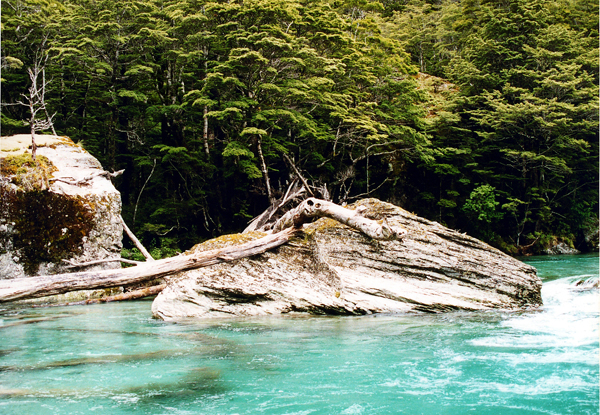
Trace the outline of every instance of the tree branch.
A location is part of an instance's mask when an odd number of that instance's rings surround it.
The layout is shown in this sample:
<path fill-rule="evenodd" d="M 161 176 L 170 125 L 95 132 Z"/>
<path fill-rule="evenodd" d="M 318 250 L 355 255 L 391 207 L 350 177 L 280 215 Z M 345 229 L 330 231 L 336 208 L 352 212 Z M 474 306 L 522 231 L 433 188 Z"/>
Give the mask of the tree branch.
<path fill-rule="evenodd" d="M 78 268 L 85 267 L 102 264 L 110 262 L 121 262 L 134 265 L 142 264 L 145 262 L 131 260 L 124 258 L 118 257 L 120 258 L 113 258 L 97 260 L 80 263 L 75 262 L 71 260 L 63 259 L 62 261 L 70 265 L 68 268 Z"/>
<path fill-rule="evenodd" d="M 306 189 L 310 194 L 310 195 L 314 197 L 315 196 L 311 189 L 306 180 L 299 171 L 298 169 L 292 161 L 287 154 L 283 153 L 283 157 L 288 163 L 294 171 L 297 176 L 301 181 Z"/>
<path fill-rule="evenodd" d="M 49 182 L 57 181 L 76 186 L 86 183 L 90 181 L 96 177 L 102 176 L 109 177 L 116 177 L 122 174 L 125 170 L 120 170 L 115 172 L 111 172 L 105 171 L 95 172 L 81 179 L 76 180 L 72 177 L 67 177 L 49 178 Z"/>
<path fill-rule="evenodd" d="M 129 228 L 126 224 L 122 217 L 119 214 L 119 218 L 124 230 L 135 245 L 142 254 L 146 259 L 148 261 L 155 261 L 155 260 L 146 249 L 135 235 Z"/>

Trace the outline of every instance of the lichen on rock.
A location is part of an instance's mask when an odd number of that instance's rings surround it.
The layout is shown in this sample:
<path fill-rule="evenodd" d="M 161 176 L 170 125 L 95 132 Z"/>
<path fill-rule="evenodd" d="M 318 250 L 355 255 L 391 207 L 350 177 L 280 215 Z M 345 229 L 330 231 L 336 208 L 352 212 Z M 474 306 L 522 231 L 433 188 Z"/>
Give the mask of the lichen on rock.
<path fill-rule="evenodd" d="M 325 217 L 305 226 L 302 234 L 275 250 L 250 258 L 185 272 L 172 279 L 168 286 L 154 301 L 152 309 L 156 316 L 166 319 L 273 314 L 300 312 L 319 314 L 360 314 L 502 309 L 512 310 L 541 305 L 541 282 L 533 268 L 478 240 L 412 214 L 396 206 L 374 199 L 366 199 L 348 207 L 360 211 L 364 217 L 408 230 L 404 237 L 387 240 L 374 240 L 357 231 Z"/>

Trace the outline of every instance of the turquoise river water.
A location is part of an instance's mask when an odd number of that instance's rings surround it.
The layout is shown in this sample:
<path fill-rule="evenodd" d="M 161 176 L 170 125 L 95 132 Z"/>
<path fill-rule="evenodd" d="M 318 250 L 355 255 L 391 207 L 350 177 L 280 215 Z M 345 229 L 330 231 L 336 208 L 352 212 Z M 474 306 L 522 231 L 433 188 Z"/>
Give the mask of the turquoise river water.
<path fill-rule="evenodd" d="M 543 283 L 544 307 L 537 311 L 511 313 L 501 312 L 453 313 L 434 315 L 382 315 L 351 317 L 292 316 L 169 323 L 151 318 L 150 301 L 49 308 L 18 308 L 0 305 L 0 415 L 53 414 L 470 414 L 599 414 L 599 289 L 585 289 L 576 282 L 598 280 L 598 254 L 593 255 L 533 257 L 525 260 L 537 268 Z"/>

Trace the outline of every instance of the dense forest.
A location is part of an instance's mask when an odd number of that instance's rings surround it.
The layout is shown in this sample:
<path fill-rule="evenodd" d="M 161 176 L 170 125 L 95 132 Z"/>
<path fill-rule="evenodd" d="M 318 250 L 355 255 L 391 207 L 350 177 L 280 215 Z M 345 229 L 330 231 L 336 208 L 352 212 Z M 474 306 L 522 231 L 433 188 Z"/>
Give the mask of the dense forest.
<path fill-rule="evenodd" d="M 598 0 L 262 0 L 201 1 L 191 0 L 2 0 L 2 136 L 38 130 L 69 136 L 98 158 L 107 170 L 126 169 L 115 183 L 122 194 L 124 219 L 156 256 L 168 255 L 209 237 L 242 230 L 252 218 L 283 195 L 294 180 L 304 179 L 315 193 L 341 204 L 373 196 L 482 239 L 512 254 L 536 253 L 558 239 L 586 251 L 585 232 L 598 226 Z"/>

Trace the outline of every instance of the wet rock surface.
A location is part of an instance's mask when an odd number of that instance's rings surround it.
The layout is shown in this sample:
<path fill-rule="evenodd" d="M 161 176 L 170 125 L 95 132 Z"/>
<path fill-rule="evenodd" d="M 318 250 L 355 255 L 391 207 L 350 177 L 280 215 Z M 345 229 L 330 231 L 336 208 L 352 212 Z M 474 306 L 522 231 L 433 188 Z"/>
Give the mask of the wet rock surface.
<path fill-rule="evenodd" d="M 357 231 L 326 217 L 305 226 L 303 232 L 287 244 L 267 253 L 232 262 L 185 272 L 171 278 L 169 285 L 154 301 L 152 309 L 155 316 L 165 319 L 259 315 L 301 312 L 320 314 L 350 314 L 425 312 L 440 312 L 458 310 L 517 309 L 541 306 L 541 283 L 534 268 L 521 262 L 478 240 L 412 214 L 396 206 L 374 199 L 365 199 L 349 207 L 360 211 L 364 217 L 406 229 L 408 233 L 400 239 L 382 241 L 372 239 Z M 195 246 L 192 251 L 200 251 L 237 243 L 237 239 L 258 238 L 264 234 L 257 233 L 249 235 L 230 235 Z"/>

